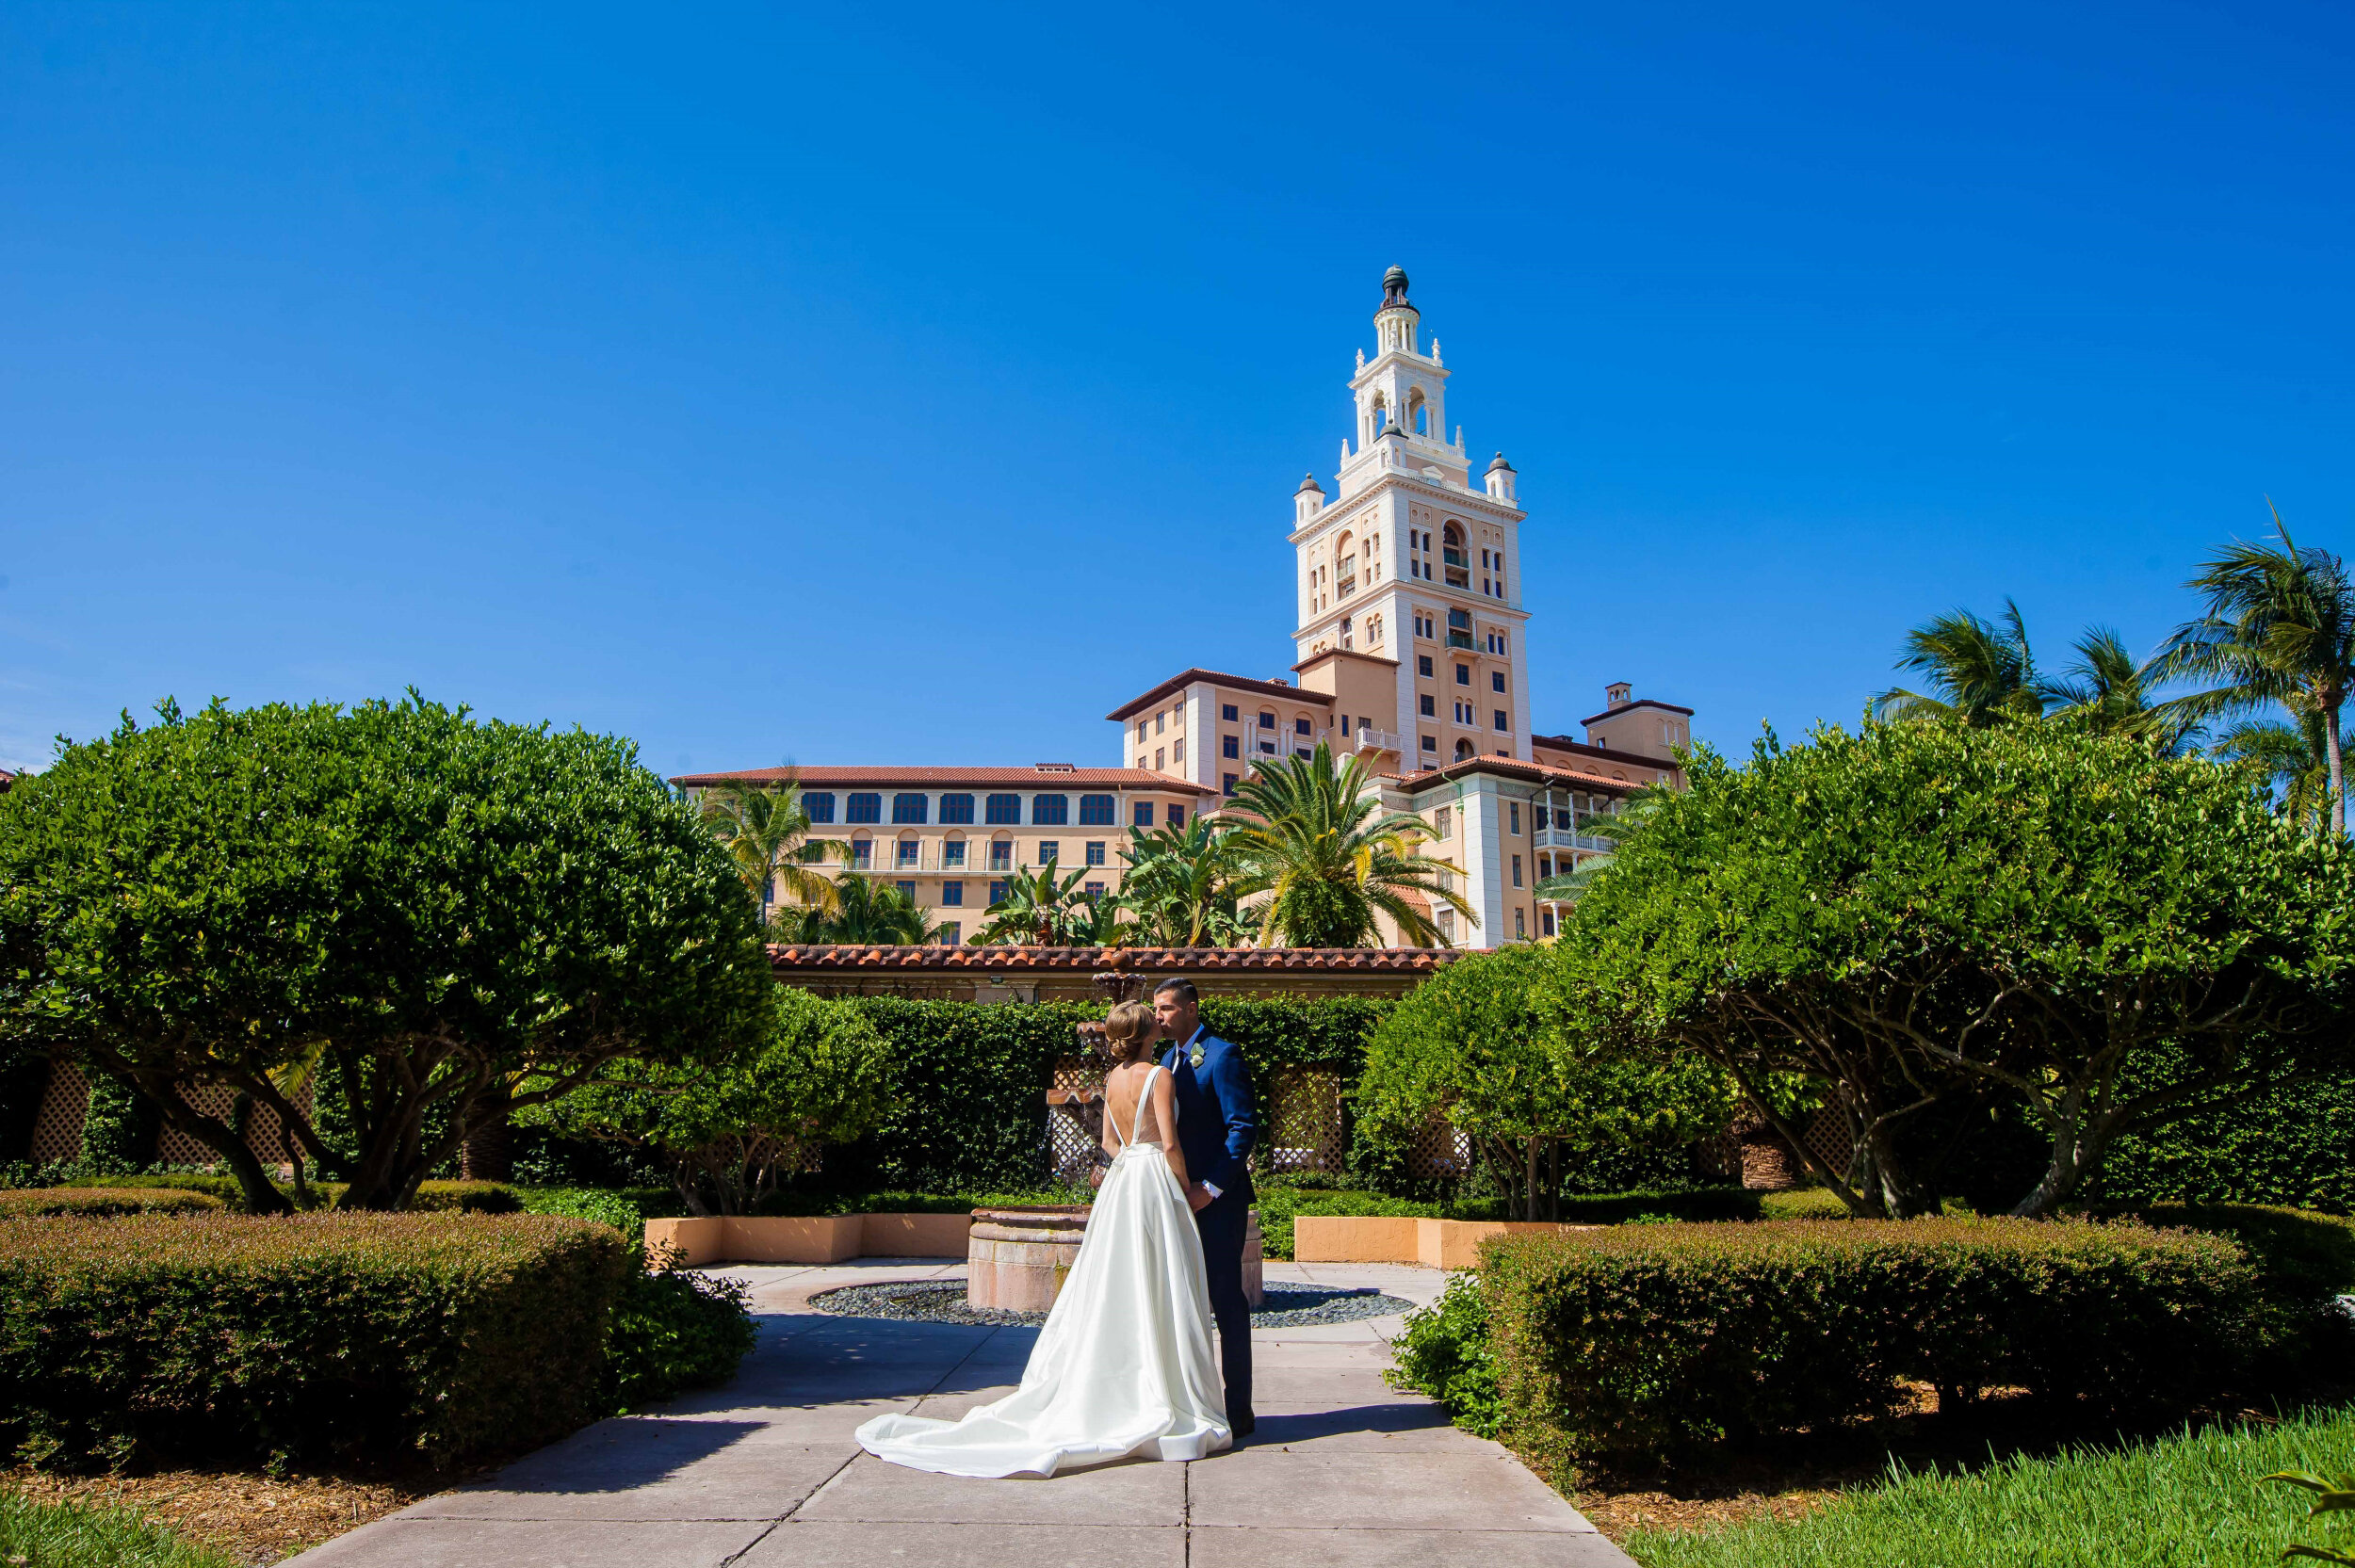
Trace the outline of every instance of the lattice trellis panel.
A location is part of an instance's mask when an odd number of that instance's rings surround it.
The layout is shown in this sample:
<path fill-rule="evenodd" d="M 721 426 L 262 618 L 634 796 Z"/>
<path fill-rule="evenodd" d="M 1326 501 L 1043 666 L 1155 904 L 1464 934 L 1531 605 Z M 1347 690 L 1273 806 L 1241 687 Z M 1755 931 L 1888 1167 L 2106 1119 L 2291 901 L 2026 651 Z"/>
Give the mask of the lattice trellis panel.
<path fill-rule="evenodd" d="M 28 1158 L 35 1163 L 73 1160 L 81 1155 L 89 1094 L 89 1082 L 81 1068 L 63 1062 L 53 1065 L 31 1140 Z M 284 1156 L 275 1113 L 258 1105 L 252 1109 L 247 1125 L 246 1143 L 266 1165 L 284 1165 Z M 167 1125 L 159 1131 L 155 1159 L 164 1164 L 211 1164 L 220 1157 L 212 1148 Z M 236 1092 L 226 1086 L 212 1086 L 186 1091 L 190 1102 L 201 1112 L 227 1117 Z M 298 1104 L 308 1109 L 311 1092 L 307 1086 L 298 1097 Z"/>
<path fill-rule="evenodd" d="M 1058 1181 L 1085 1181 L 1101 1140 L 1101 1094 L 1105 1075 L 1104 1063 L 1094 1056 L 1060 1059 L 1053 1069 L 1052 1089 L 1068 1093 L 1084 1092 L 1091 1097 L 1083 1104 L 1074 1100 L 1050 1105 L 1048 1115 L 1049 1164 Z"/>
<path fill-rule="evenodd" d="M 1278 1069 L 1262 1088 L 1260 1108 L 1262 1124 L 1257 1157 L 1266 1170 L 1285 1174 L 1307 1172 L 1340 1172 L 1346 1166 L 1346 1143 L 1340 1081 L 1337 1075 L 1312 1069 Z"/>
<path fill-rule="evenodd" d="M 81 1153 L 89 1096 L 89 1083 L 79 1067 L 58 1062 L 52 1066 L 30 1143 L 29 1159 L 37 1164 L 75 1159 Z"/>
<path fill-rule="evenodd" d="M 1846 1117 L 1836 1106 L 1827 1105 L 1818 1110 L 1802 1134 L 1802 1140 L 1807 1148 L 1837 1171 L 1844 1171 L 1853 1156 L 1853 1142 Z"/>
<path fill-rule="evenodd" d="M 1423 1124 L 1406 1154 L 1407 1174 L 1416 1179 L 1461 1179 L 1470 1173 L 1473 1150 L 1470 1136 L 1437 1115 Z"/>

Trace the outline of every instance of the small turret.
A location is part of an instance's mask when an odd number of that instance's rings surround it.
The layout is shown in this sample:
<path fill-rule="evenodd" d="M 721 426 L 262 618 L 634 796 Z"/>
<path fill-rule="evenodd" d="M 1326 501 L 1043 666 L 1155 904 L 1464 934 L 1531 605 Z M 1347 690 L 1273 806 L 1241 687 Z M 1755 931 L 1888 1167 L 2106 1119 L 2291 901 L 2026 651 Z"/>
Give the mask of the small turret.
<path fill-rule="evenodd" d="M 1384 299 L 1375 315 L 1378 348 L 1383 351 L 1395 350 L 1410 353 L 1417 352 L 1417 333 L 1420 313 L 1407 298 L 1408 278 L 1403 267 L 1393 266 L 1384 274 Z"/>
<path fill-rule="evenodd" d="M 1305 524 L 1316 516 L 1325 505 L 1325 493 L 1311 475 L 1304 475 L 1303 482 L 1295 493 L 1296 523 Z"/>
<path fill-rule="evenodd" d="M 1500 450 L 1493 459 L 1486 473 L 1486 489 L 1488 495 L 1510 504 L 1517 504 L 1517 474 Z"/>

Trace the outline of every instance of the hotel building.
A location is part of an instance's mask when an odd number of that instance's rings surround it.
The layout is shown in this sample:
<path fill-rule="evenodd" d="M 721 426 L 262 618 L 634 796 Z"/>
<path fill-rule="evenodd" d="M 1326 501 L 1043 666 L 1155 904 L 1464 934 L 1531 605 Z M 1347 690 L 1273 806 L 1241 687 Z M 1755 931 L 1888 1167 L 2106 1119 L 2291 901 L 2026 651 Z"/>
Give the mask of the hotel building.
<path fill-rule="evenodd" d="M 1365 760 L 1386 808 L 1415 813 L 1429 826 L 1433 852 L 1459 865 L 1471 922 L 1442 907 L 1433 918 L 1451 945 L 1487 946 L 1552 934 L 1558 910 L 1535 898 L 1537 882 L 1609 848 L 1583 827 L 1648 784 L 1677 781 L 1674 749 L 1687 744 L 1692 709 L 1635 697 L 1626 683 L 1609 686 L 1603 709 L 1579 721 L 1584 738 L 1538 732 L 1532 721 L 1518 475 L 1500 451 L 1473 485 L 1462 430 L 1445 435 L 1446 371 L 1436 338 L 1425 344 L 1403 269 L 1386 274 L 1372 359 L 1360 349 L 1350 383 L 1356 417 L 1329 495 L 1311 474 L 1295 492 L 1291 530 L 1297 603 L 1290 677 L 1254 678 L 1190 667 L 1111 711 L 1121 766 L 1106 768 L 807 768 L 797 770 L 821 837 L 849 838 L 855 860 L 968 932 L 979 925 L 992 873 L 1057 857 L 1063 868 L 1085 865 L 1091 887 L 1116 891 L 1126 828 L 1215 809 L 1259 760 L 1310 752 L 1320 741 Z M 783 768 L 681 777 L 682 786 L 783 779 Z"/>

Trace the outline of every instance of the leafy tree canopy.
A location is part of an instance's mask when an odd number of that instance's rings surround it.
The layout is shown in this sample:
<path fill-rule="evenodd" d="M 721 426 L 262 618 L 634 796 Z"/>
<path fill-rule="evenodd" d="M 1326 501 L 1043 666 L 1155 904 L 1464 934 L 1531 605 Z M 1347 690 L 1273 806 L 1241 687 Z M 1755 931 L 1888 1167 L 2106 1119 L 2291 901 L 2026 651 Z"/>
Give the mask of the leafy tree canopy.
<path fill-rule="evenodd" d="M 2074 1190 L 2119 1132 L 2157 1124 L 2283 1076 L 2322 1070 L 2346 1058 L 2352 882 L 2345 851 L 2280 820 L 2241 773 L 2201 759 L 2156 757 L 2145 743 L 2060 726 L 1868 724 L 1860 736 L 1830 729 L 1788 751 L 1764 739 L 1746 769 L 1697 752 L 1688 793 L 1665 799 L 1580 902 L 1564 940 L 1567 982 L 1621 1040 L 1696 1053 L 1727 1068 L 1772 1113 L 1767 1075 L 1798 1071 L 1821 1080 L 1848 1116 L 1856 1151 L 1846 1169 L 1806 1156 L 1858 1212 L 1921 1213 L 1937 1204 L 1936 1155 L 1908 1134 L 1951 1111 L 1958 1095 L 2024 1102 L 2051 1147 L 2047 1168 L 2015 1212 L 2042 1215 Z M 2182 1068 L 2157 1076 L 2127 1071 L 2168 1048 Z"/>
<path fill-rule="evenodd" d="M 224 1116 L 200 1109 L 191 1091 L 223 1084 L 275 1110 L 303 1156 L 349 1184 L 348 1205 L 398 1207 L 494 1105 L 529 1106 L 593 1078 L 619 1056 L 668 1062 L 725 1049 L 762 1026 L 771 989 L 755 906 L 725 852 L 620 739 L 477 720 L 413 695 L 398 703 L 159 710 L 160 722 L 63 747 L 55 766 L 0 798 L 0 1028 L 149 1095 L 169 1123 L 220 1152 L 259 1210 L 284 1203 Z M 338 1108 L 351 1141 L 322 1140 L 294 1086 L 303 1076 Z"/>

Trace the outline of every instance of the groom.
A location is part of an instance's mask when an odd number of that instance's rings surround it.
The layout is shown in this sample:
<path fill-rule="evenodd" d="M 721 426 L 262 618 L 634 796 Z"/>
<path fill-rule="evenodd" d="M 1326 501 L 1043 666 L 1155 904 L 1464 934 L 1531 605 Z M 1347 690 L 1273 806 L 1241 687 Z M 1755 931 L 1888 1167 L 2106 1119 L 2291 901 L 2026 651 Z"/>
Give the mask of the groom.
<path fill-rule="evenodd" d="M 1192 1181 L 1187 1194 L 1204 1247 L 1207 1292 L 1219 1335 L 1227 1419 L 1238 1441 L 1253 1432 L 1250 1310 L 1242 1286 L 1242 1253 L 1248 1209 L 1255 1198 L 1246 1160 L 1257 1133 L 1249 1071 L 1237 1046 L 1211 1034 L 1200 1025 L 1198 991 L 1190 980 L 1173 978 L 1156 987 L 1153 1003 L 1162 1036 L 1174 1043 L 1161 1064 L 1171 1075 L 1178 1108 L 1178 1137 Z"/>

